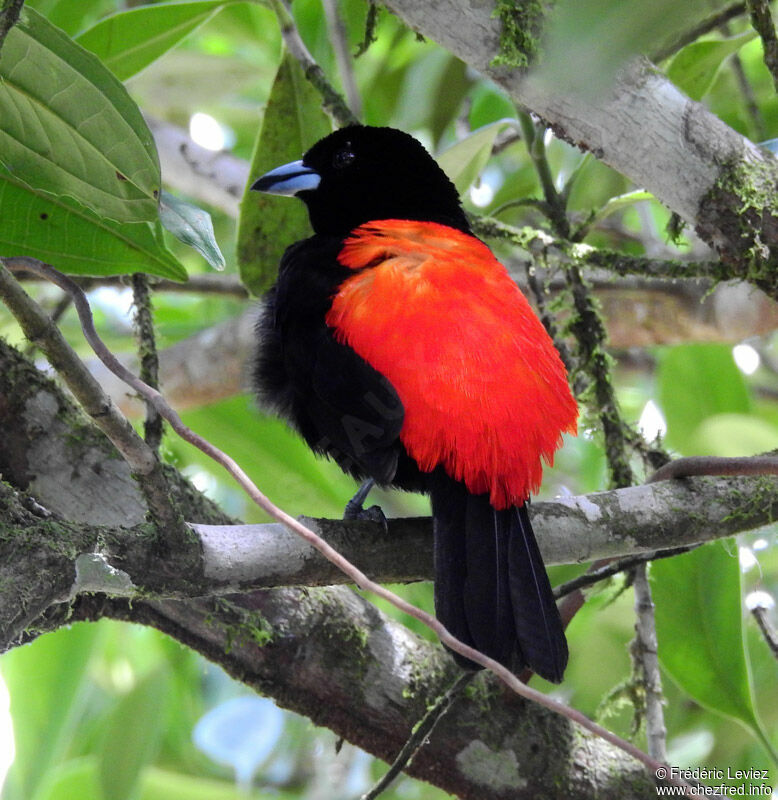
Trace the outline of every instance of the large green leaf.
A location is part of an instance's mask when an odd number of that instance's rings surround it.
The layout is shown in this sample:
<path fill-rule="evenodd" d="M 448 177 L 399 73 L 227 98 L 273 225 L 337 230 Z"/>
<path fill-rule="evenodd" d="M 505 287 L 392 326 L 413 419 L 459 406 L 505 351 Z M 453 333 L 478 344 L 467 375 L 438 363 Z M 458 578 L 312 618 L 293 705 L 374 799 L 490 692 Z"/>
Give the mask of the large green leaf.
<path fill-rule="evenodd" d="M 239 396 L 199 409 L 187 411 L 182 415 L 186 424 L 196 430 L 207 431 L 209 440 L 232 456 L 277 504 L 294 514 L 323 515 L 340 515 L 345 501 L 354 491 L 354 482 L 330 462 L 315 458 L 299 436 L 295 435 L 285 423 L 275 418 L 262 416 L 246 397 Z M 194 461 L 212 472 L 218 469 L 211 460 L 187 443 L 177 442 L 173 446 L 187 462 Z"/>
<path fill-rule="evenodd" d="M 749 456 L 778 448 L 778 429 L 775 424 L 753 415 L 730 413 L 709 416 L 695 430 L 691 439 L 691 446 L 694 451 L 711 455 L 728 457 Z"/>
<path fill-rule="evenodd" d="M 666 349 L 660 356 L 658 374 L 659 401 L 668 424 L 667 443 L 685 455 L 698 454 L 694 449 L 696 442 L 694 438 L 697 427 L 708 417 L 722 413 L 748 413 L 751 409 L 751 402 L 748 390 L 742 374 L 735 364 L 730 345 L 708 344 L 689 344 Z"/>
<path fill-rule="evenodd" d="M 143 769 L 156 754 L 165 722 L 165 700 L 170 680 L 168 670 L 161 668 L 150 672 L 129 692 L 121 699 L 113 711 L 102 740 L 99 757 L 98 774 L 104 797 L 113 800 L 126 800 L 136 796 L 136 788 Z"/>
<path fill-rule="evenodd" d="M 497 121 L 484 126 L 466 136 L 439 155 L 437 159 L 438 163 L 455 185 L 461 195 L 475 182 L 490 159 L 494 143 L 499 133 L 505 128 L 518 126 L 517 120 L 508 118 Z"/>
<path fill-rule="evenodd" d="M 170 3 L 143 6 L 111 15 L 76 37 L 76 41 L 84 48 L 96 54 L 109 69 L 121 80 L 125 80 L 139 72 L 177 44 L 226 5 L 238 0 L 199 0 L 195 2 Z"/>
<path fill-rule="evenodd" d="M 742 34 L 721 40 L 709 40 L 692 42 L 677 53 L 672 60 L 667 70 L 668 77 L 684 92 L 691 98 L 698 101 L 709 91 L 724 61 L 757 36 L 756 31 L 749 31 Z"/>
<path fill-rule="evenodd" d="M 0 228 L 0 254 L 7 256 L 28 256 L 42 260 L 67 273 L 94 276 L 143 272 L 177 280 L 186 280 L 186 270 L 165 246 L 158 226 L 150 223 L 120 224 L 100 217 L 83 207 L 78 207 L 18 185 L 0 174 L 0 213 L 2 217 Z"/>
<path fill-rule="evenodd" d="M 80 0 L 76 3 L 71 0 L 26 0 L 26 6 L 34 8 L 47 18 L 50 22 L 71 35 L 90 24 L 103 12 L 109 11 L 115 4 L 115 0 Z"/>
<path fill-rule="evenodd" d="M 299 159 L 308 148 L 331 131 L 329 120 L 321 109 L 321 98 L 306 79 L 296 60 L 286 53 L 278 70 L 255 146 L 250 173 L 254 178 L 275 167 Z M 311 234 L 306 210 L 300 200 L 252 192 L 246 187 L 241 204 L 238 229 L 237 252 L 241 280 L 252 293 L 260 295 L 274 282 L 281 255 L 290 244 Z"/>
<path fill-rule="evenodd" d="M 739 559 L 735 542 L 729 540 L 710 543 L 684 555 L 655 562 L 651 569 L 652 592 L 656 608 L 656 620 L 660 662 L 675 682 L 699 704 L 709 709 L 738 720 L 764 742 L 765 738 L 755 711 L 743 633 Z"/>
<path fill-rule="evenodd" d="M 97 627 L 84 623 L 39 638 L 32 646 L 15 649 L 2 657 L 2 671 L 11 699 L 11 714 L 13 718 L 16 757 L 4 789 L 3 797 L 25 800 L 34 796 L 37 787 L 56 766 L 72 743 L 72 737 L 82 713 L 84 700 L 82 695 L 86 685 L 85 669 L 101 634 Z"/>
<path fill-rule="evenodd" d="M 86 206 L 101 216 L 121 222 L 147 222 L 156 219 L 160 182 L 160 170 L 154 141 L 139 110 L 120 83 L 104 65 L 34 10 L 26 8 L 5 41 L 0 68 L 0 175 L 4 174 L 40 193 L 74 205 Z"/>

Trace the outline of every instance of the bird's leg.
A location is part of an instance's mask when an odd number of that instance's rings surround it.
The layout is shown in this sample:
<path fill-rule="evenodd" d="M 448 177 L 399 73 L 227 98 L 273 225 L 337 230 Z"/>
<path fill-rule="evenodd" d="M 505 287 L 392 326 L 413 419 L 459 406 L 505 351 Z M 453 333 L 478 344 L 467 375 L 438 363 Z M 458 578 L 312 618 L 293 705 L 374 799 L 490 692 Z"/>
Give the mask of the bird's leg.
<path fill-rule="evenodd" d="M 365 510 L 363 505 L 369 493 L 375 485 L 375 480 L 372 478 L 367 478 L 362 484 L 356 493 L 348 502 L 344 510 L 344 520 L 366 520 L 379 523 L 383 526 L 384 530 L 388 530 L 388 524 L 385 516 L 380 506 L 376 505 L 371 506 Z"/>

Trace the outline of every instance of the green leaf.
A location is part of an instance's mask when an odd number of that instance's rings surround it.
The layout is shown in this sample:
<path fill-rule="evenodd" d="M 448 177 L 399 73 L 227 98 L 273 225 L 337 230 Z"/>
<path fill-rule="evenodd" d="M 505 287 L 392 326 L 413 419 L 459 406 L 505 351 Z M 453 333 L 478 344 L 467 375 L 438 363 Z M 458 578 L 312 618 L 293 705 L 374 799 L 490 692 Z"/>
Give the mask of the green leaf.
<path fill-rule="evenodd" d="M 685 455 L 700 454 L 694 447 L 694 432 L 706 417 L 721 413 L 747 413 L 751 411 L 751 401 L 746 383 L 732 356 L 731 346 L 716 344 L 690 344 L 669 348 L 660 355 L 658 374 L 659 401 L 668 425 L 667 444 Z"/>
<path fill-rule="evenodd" d="M 41 785 L 33 800 L 82 800 L 103 800 L 103 795 L 97 778 L 97 759 L 91 755 L 83 758 L 69 760 L 59 765 L 47 775 L 46 779 Z"/>
<path fill-rule="evenodd" d="M 150 768 L 143 774 L 140 800 L 248 800 L 245 791 L 241 791 L 231 784 L 226 782 L 202 777 L 181 774 L 154 768 Z M 273 790 L 273 797 L 282 800 L 287 797 L 292 798 L 292 794 L 279 794 L 277 790 Z M 300 797 L 295 792 L 294 797 Z"/>
<path fill-rule="evenodd" d="M 749 456 L 778 448 L 778 428 L 770 422 L 751 415 L 731 413 L 709 416 L 693 432 L 691 438 L 691 448 L 697 452 L 715 456 Z"/>
<path fill-rule="evenodd" d="M 726 39 L 698 41 L 693 42 L 682 49 L 674 56 L 667 69 L 667 76 L 674 84 L 692 99 L 699 101 L 709 90 L 713 84 L 724 61 L 757 36 L 757 32 L 752 30 Z"/>
<path fill-rule="evenodd" d="M 225 6 L 238 0 L 200 0 L 195 2 L 169 3 L 143 6 L 111 15 L 79 35 L 76 40 L 81 46 L 97 55 L 108 68 L 122 81 L 136 74 L 173 47 Z"/>
<path fill-rule="evenodd" d="M 470 107 L 468 115 L 468 121 L 472 130 L 515 114 L 515 108 L 513 103 L 507 95 L 495 85 L 487 81 L 481 81 L 475 84 L 470 96 Z"/>
<path fill-rule="evenodd" d="M 115 4 L 115 0 L 80 0 L 76 3 L 71 0 L 26 0 L 26 6 L 34 8 L 47 18 L 54 25 L 71 35 L 82 29 L 96 19 L 101 13 L 110 11 Z"/>
<path fill-rule="evenodd" d="M 10 797 L 33 798 L 36 790 L 66 754 L 81 716 L 87 679 L 85 675 L 86 667 L 99 639 L 100 631 L 96 626 L 82 623 L 42 637 L 29 646 L 15 649 L 3 656 L 2 671 L 11 699 L 11 714 L 13 719 L 16 757 L 10 770 L 4 792 Z"/>
<path fill-rule="evenodd" d="M 229 782 L 206 778 L 201 775 L 188 775 L 148 766 L 140 775 L 136 795 L 142 800 L 246 800 L 246 795 Z M 103 800 L 114 797 L 103 793 L 99 781 L 99 761 L 94 755 L 65 762 L 52 772 L 33 800 Z M 274 795 L 280 798 L 288 795 Z"/>
<path fill-rule="evenodd" d="M 135 796 L 135 792 L 142 770 L 156 754 L 165 722 L 165 700 L 170 679 L 168 670 L 161 668 L 151 672 L 120 700 L 114 709 L 102 739 L 99 757 L 98 774 L 104 797 L 113 800 L 123 800 Z"/>
<path fill-rule="evenodd" d="M 743 634 L 739 559 L 734 539 L 707 544 L 689 553 L 655 562 L 651 567 L 652 593 L 656 608 L 656 622 L 660 662 L 672 679 L 700 705 L 739 721 L 764 743 L 765 738 L 755 710 Z"/>
<path fill-rule="evenodd" d="M 147 222 L 156 219 L 161 172 L 153 139 L 139 110 L 119 81 L 91 54 L 85 51 L 33 9 L 25 9 L 4 43 L 0 69 L 0 175 L 72 206 L 85 206 L 101 216 L 121 222 Z"/>
<path fill-rule="evenodd" d="M 354 492 L 354 480 L 345 475 L 331 462 L 315 457 L 302 440 L 281 420 L 260 414 L 246 397 L 238 396 L 203 408 L 186 411 L 182 416 L 186 424 L 195 430 L 208 431 L 208 439 L 232 456 L 276 503 L 297 513 L 323 516 L 342 513 L 344 503 Z M 186 463 L 195 462 L 210 472 L 214 470 L 213 462 L 190 444 L 180 441 L 173 446 Z"/>
<path fill-rule="evenodd" d="M 506 118 L 482 127 L 462 139 L 439 155 L 437 159 L 438 163 L 455 185 L 460 194 L 464 194 L 477 179 L 490 158 L 495 140 L 501 131 L 509 127 L 517 128 L 518 124 L 516 119 Z"/>
<path fill-rule="evenodd" d="M 181 241 L 197 250 L 208 262 L 212 267 L 218 270 L 224 270 L 225 260 L 219 248 L 215 238 L 211 216 L 206 211 L 163 190 L 160 201 L 160 219 L 164 227 Z"/>
<path fill-rule="evenodd" d="M 309 147 L 332 130 L 329 120 L 322 110 L 320 97 L 307 80 L 296 60 L 286 53 L 277 72 L 253 154 L 250 175 L 256 178 L 273 168 L 300 158 Z M 247 186 L 241 202 L 237 240 L 237 255 L 241 279 L 252 294 L 260 295 L 274 282 L 280 260 L 287 246 L 311 235 L 307 212 L 301 201 L 295 199 L 251 192 Z"/>
<path fill-rule="evenodd" d="M 0 211 L 3 215 L 0 230 L 0 253 L 7 256 L 28 256 L 42 260 L 69 274 L 98 276 L 142 272 L 183 281 L 188 277 L 185 269 L 166 247 L 157 226 L 148 223 L 120 224 L 100 217 L 83 207 L 72 206 L 59 199 L 38 193 L 14 182 L 0 174 Z"/>

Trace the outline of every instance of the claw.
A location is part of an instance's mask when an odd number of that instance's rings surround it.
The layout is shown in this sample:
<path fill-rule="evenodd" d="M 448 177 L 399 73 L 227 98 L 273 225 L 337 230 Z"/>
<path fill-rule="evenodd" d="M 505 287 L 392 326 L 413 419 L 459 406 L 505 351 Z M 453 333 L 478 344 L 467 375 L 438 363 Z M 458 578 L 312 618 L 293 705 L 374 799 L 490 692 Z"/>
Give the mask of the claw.
<path fill-rule="evenodd" d="M 389 530 L 387 520 L 380 506 L 376 505 L 371 506 L 365 509 L 363 504 L 375 484 L 374 479 L 370 478 L 363 482 L 359 489 L 347 504 L 344 510 L 344 520 L 365 520 L 381 524 L 385 531 Z"/>

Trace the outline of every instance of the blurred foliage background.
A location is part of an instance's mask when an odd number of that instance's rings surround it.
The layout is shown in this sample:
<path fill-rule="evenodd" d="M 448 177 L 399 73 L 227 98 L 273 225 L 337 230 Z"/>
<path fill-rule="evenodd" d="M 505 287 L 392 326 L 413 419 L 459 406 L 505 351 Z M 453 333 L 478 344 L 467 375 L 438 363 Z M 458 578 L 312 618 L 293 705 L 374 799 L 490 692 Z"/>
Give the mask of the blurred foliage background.
<path fill-rule="evenodd" d="M 106 621 L 72 626 L 2 656 L 0 670 L 10 698 L 0 721 L 6 775 L 3 800 L 208 800 L 357 797 L 386 767 L 346 743 L 338 753 L 333 735 L 252 695 L 194 653 L 152 630 Z M 683 766 L 774 768 L 764 743 L 777 745 L 778 696 L 777 665 L 740 599 L 757 589 L 775 596 L 778 571 L 775 527 L 771 526 L 652 568 L 667 704 L 670 762 Z M 249 160 L 283 52 L 278 23 L 271 6 L 248 2 L 177 3 L 180 17 L 147 14 L 130 25 L 133 38 L 102 58 L 124 81 L 143 112 L 186 128 L 197 142 Z M 625 418 L 677 454 L 747 455 L 778 447 L 778 345 L 773 335 L 743 342 L 694 343 L 612 351 L 615 387 Z M 386 12 L 379 11 L 374 43 L 350 63 L 364 123 L 398 127 L 413 133 L 437 155 L 493 122 L 503 135 L 519 128 L 516 108 L 500 90 L 432 42 L 423 40 Z M 332 464 L 317 461 L 281 422 L 264 415 L 246 394 L 186 413 L 185 421 L 233 456 L 280 506 L 295 514 L 339 516 L 354 487 Z M 659 63 L 679 87 L 704 103 L 734 129 L 758 142 L 778 135 L 778 101 L 757 40 L 741 15 Z M 563 685 L 552 691 L 619 733 L 643 742 L 631 703 L 629 645 L 633 632 L 632 596 L 620 578 L 595 589 L 569 630 L 571 663 Z M 521 138 L 509 136 L 485 164 L 481 139 L 459 153 L 472 174 L 462 178 L 468 208 L 517 225 L 546 223 L 536 209 L 514 201 L 542 195 L 535 170 Z M 620 206 L 610 226 L 594 226 L 586 242 L 634 253 L 688 257 L 694 244 L 667 234 L 668 212 L 653 200 Z M 597 161 L 547 134 L 546 157 L 559 187 L 576 172 L 568 210 L 581 221 L 635 186 Z M 244 311 L 247 301 L 209 294 L 156 292 L 154 306 L 160 348 Z M 547 471 L 542 497 L 590 492 L 608 486 L 603 452 L 595 424 L 585 419 L 581 435 L 566 442 L 554 468 Z M 668 31 L 646 34 L 641 4 L 585 3 L 572 28 L 556 30 L 553 47 L 563 51 L 602 32 L 602 14 L 620 4 L 619 28 L 608 36 L 627 38 L 626 51 L 657 52 Z M 27 0 L 49 21 L 97 52 L 108 42 L 94 25 L 135 5 L 111 0 Z M 165 456 L 228 512 L 249 522 L 262 520 L 236 489 L 191 448 L 170 435 L 164 441 Z M 330 28 L 321 0 L 295 0 L 291 8 L 301 36 L 333 84 L 342 85 Z M 101 287 L 90 293 L 100 331 L 117 351 L 131 350 L 130 289 Z M 339 0 L 338 12 L 351 54 L 363 42 L 369 6 L 362 0 Z M 236 273 L 236 219 L 210 208 L 228 273 Z M 165 244 L 191 275 L 210 271 L 200 255 L 165 233 Z M 388 800 L 443 797 L 443 793 L 404 777 L 385 795 Z M 425 499 L 395 494 L 378 499 L 388 514 L 427 513 Z M 412 601 L 431 610 L 431 586 L 397 587 Z M 86 356 L 75 316 L 69 309 L 60 322 L 69 339 Z M 0 334 L 23 347 L 22 337 L 9 315 L 0 310 Z M 585 565 L 552 568 L 553 584 L 583 570 Z M 41 285 L 34 294 L 53 308 L 58 293 Z M 692 656 L 672 659 L 695 636 Z M 510 248 L 498 247 L 501 257 L 511 260 Z"/>

